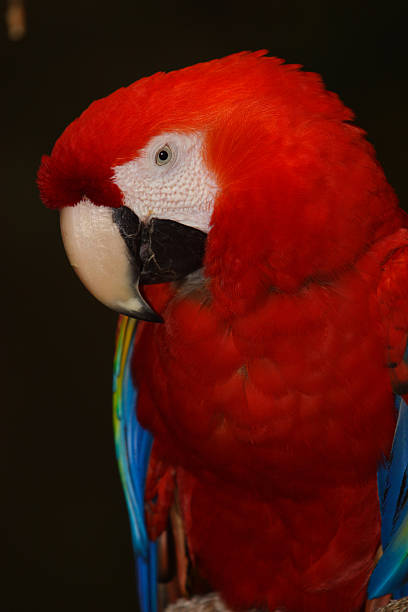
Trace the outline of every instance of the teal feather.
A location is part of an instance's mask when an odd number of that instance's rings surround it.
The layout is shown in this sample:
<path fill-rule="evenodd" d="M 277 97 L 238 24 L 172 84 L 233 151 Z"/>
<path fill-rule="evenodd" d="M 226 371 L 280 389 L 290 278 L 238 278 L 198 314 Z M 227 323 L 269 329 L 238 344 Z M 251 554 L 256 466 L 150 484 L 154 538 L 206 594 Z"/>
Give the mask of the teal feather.
<path fill-rule="evenodd" d="M 408 592 L 408 449 L 408 406 L 401 396 L 396 396 L 396 407 L 398 411 L 398 418 L 390 458 L 381 465 L 378 471 L 378 484 L 382 524 L 381 531 L 383 554 L 379 560 L 371 576 L 368 587 L 368 597 L 372 599 L 391 593 L 395 599 L 407 596 Z"/>
<path fill-rule="evenodd" d="M 133 319 L 121 315 L 119 322 L 114 364 L 113 383 L 113 416 L 116 454 L 129 516 L 133 548 L 135 556 L 140 608 L 141 612 L 157 612 L 157 544 L 148 540 L 144 514 L 144 496 L 146 476 L 153 438 L 149 432 L 141 427 L 137 419 L 137 389 L 133 382 L 131 372 L 131 361 L 137 324 Z"/>

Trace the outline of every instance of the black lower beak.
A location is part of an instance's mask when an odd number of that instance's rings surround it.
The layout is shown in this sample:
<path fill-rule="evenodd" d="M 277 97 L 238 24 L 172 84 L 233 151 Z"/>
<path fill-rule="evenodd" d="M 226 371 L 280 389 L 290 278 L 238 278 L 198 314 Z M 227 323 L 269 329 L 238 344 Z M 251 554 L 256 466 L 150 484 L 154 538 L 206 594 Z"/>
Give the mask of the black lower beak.
<path fill-rule="evenodd" d="M 113 220 L 117 225 L 121 235 L 126 244 L 131 261 L 135 285 L 144 284 L 153 284 L 180 280 L 192 272 L 202 267 L 204 257 L 207 234 L 195 228 L 187 226 L 172 220 L 153 218 L 146 223 L 142 223 L 134 212 L 127 207 L 123 206 L 113 211 Z M 140 312 L 132 316 L 151 321 L 159 321 L 163 320 L 147 303 L 140 295 L 143 304 Z"/>

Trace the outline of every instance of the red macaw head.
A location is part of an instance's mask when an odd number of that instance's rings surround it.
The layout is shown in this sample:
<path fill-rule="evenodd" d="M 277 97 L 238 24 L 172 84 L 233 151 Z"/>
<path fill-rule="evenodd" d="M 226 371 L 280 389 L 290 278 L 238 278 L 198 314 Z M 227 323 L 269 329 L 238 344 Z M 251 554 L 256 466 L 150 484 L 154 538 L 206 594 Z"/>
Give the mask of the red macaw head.
<path fill-rule="evenodd" d="M 292 291 L 312 279 L 328 281 L 353 263 L 376 239 L 389 230 L 396 217 L 396 199 L 360 130 L 349 123 L 353 116 L 335 94 L 326 92 L 319 76 L 298 69 L 262 52 L 237 54 L 170 73 L 158 73 L 119 90 L 93 104 L 61 134 L 49 157 L 44 157 L 37 177 L 44 204 L 61 211 L 62 234 L 69 259 L 87 288 L 105 304 L 118 311 L 149 320 L 160 320 L 140 295 L 138 285 L 183 279 L 203 266 L 214 292 L 229 310 L 248 308 L 261 292 L 275 290 Z"/>

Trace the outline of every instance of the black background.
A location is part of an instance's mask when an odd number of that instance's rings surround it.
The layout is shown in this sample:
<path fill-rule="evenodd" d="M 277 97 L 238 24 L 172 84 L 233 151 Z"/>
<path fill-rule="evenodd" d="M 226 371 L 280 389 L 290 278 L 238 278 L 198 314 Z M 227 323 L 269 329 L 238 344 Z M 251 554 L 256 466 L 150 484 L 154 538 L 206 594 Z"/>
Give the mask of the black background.
<path fill-rule="evenodd" d="M 28 34 L 19 43 L 8 41 L 4 24 L 1 31 L 2 177 L 1 185 L 2 307 L 3 315 L 1 429 L 1 506 L 3 510 L 1 544 L 4 585 L 0 590 L 0 611 L 136 611 L 136 597 L 126 512 L 116 468 L 111 427 L 111 367 L 116 316 L 94 300 L 79 283 L 66 260 L 59 235 L 58 216 L 42 207 L 36 190 L 35 175 L 42 153 L 48 153 L 58 135 L 91 101 L 154 71 L 174 69 L 241 50 L 267 48 L 273 54 L 322 74 L 329 89 L 335 90 L 356 113 L 358 124 L 366 130 L 404 207 L 408 198 L 407 103 L 407 13 L 398 2 L 336 2 L 329 0 L 218 3 L 114 1 L 110 2 L 34 0 L 28 3 Z"/>

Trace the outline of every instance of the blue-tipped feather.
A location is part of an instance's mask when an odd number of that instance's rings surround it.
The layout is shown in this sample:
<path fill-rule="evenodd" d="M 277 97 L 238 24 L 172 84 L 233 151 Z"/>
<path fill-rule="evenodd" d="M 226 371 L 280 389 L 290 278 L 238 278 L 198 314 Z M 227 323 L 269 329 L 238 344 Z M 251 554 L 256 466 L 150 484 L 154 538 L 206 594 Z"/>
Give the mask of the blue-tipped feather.
<path fill-rule="evenodd" d="M 391 593 L 397 599 L 408 595 L 408 442 L 408 406 L 400 396 L 396 396 L 396 407 L 398 411 L 398 419 L 392 448 L 389 460 L 385 461 L 378 471 L 378 483 L 382 524 L 382 539 L 383 555 L 379 560 L 372 574 L 368 587 L 368 598 L 374 598 Z"/>
<path fill-rule="evenodd" d="M 145 483 L 152 443 L 152 435 L 140 426 L 137 419 L 137 390 L 133 383 L 131 373 L 131 357 L 133 350 L 135 333 L 137 324 L 134 320 L 127 317 L 120 317 L 116 347 L 114 366 L 113 385 L 113 415 L 116 453 L 129 515 L 132 539 L 136 562 L 140 608 L 141 612 L 157 612 L 157 544 L 148 540 L 144 516 L 144 499 Z"/>

